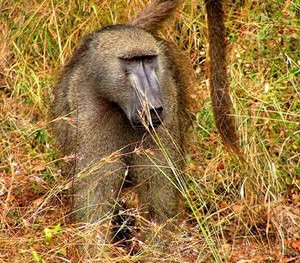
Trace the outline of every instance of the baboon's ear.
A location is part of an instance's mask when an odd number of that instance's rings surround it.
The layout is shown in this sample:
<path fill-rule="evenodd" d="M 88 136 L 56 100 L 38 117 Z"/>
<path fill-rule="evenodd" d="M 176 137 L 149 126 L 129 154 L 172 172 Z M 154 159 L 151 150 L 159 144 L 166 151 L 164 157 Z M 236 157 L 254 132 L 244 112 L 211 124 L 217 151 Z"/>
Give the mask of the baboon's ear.
<path fill-rule="evenodd" d="M 177 7 L 178 7 L 181 1 L 182 0 L 154 0 L 144 9 L 131 21 L 128 24 L 145 30 L 151 33 L 155 33 L 162 25 L 163 20 L 164 21 L 172 15 Z"/>

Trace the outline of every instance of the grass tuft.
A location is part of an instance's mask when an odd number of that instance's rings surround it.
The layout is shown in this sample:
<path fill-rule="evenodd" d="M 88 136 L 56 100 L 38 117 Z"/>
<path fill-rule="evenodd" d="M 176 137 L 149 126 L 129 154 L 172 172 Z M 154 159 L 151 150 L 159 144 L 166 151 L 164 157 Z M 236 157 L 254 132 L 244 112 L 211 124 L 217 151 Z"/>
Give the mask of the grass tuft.
<path fill-rule="evenodd" d="M 81 227 L 70 223 L 68 219 L 70 208 L 67 192 L 72 183 L 61 176 L 58 158 L 52 137 L 48 132 L 48 113 L 54 84 L 62 67 L 66 63 L 84 35 L 106 25 L 125 22 L 144 6 L 144 2 L 139 0 L 125 1 L 76 1 L 72 0 L 30 1 L 3 0 L 0 4 L 0 131 L 1 135 L 0 150 L 0 262 L 236 262 L 297 262 L 300 258 L 300 176 L 300 134 L 299 130 L 300 116 L 299 91 L 300 55 L 299 51 L 300 7 L 298 1 L 236 1 L 226 4 L 228 45 L 228 72 L 231 85 L 231 93 L 245 159 L 240 160 L 226 151 L 222 145 L 214 124 L 207 82 L 207 29 L 203 2 L 187 0 L 183 4 L 175 18 L 161 34 L 181 47 L 189 54 L 199 81 L 198 89 L 193 96 L 198 105 L 187 157 L 186 177 L 184 181 L 174 167 L 179 189 L 185 198 L 187 214 L 183 224 L 174 226 L 176 231 L 168 233 L 169 247 L 164 249 L 154 241 L 162 234 L 159 226 L 149 222 L 142 222 L 153 234 L 153 241 L 146 245 L 134 238 L 132 251 L 103 243 L 98 229 L 108 227 L 102 222 Z M 166 153 L 171 169 L 173 160 Z M 134 210 L 129 210 L 129 214 L 139 214 Z M 134 197 L 128 197 L 130 202 L 134 203 Z"/>

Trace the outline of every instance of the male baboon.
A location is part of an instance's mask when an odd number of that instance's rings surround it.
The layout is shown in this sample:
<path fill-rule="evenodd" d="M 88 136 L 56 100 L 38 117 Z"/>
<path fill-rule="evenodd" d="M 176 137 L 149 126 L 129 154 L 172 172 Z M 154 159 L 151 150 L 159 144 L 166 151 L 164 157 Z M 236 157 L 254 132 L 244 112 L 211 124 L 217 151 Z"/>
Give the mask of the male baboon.
<path fill-rule="evenodd" d="M 54 92 L 53 114 L 55 134 L 63 156 L 76 156 L 64 169 L 64 174 L 76 175 L 74 186 L 74 210 L 76 221 L 94 221 L 111 212 L 113 213 L 122 187 L 129 182 L 136 189 L 140 208 L 144 216 L 159 223 L 180 215 L 179 194 L 176 186 L 180 181 L 180 172 L 183 168 L 183 133 L 188 110 L 190 89 L 195 85 L 194 75 L 189 61 L 175 45 L 157 37 L 156 32 L 163 21 L 168 18 L 178 5 L 179 1 L 155 0 L 128 24 L 108 26 L 88 36 L 74 54 L 70 61 L 66 66 Z M 216 117 L 223 108 L 219 106 L 218 93 L 214 92 Z M 226 74 L 219 69 L 218 65 L 224 66 L 222 54 L 216 57 L 222 61 L 211 69 L 222 74 Z M 213 18 L 222 23 L 222 12 L 219 8 Z M 221 131 L 227 128 L 222 124 L 224 113 L 216 118 L 221 125 Z M 230 106 L 230 101 L 226 100 L 224 111 L 227 115 Z M 206 5 L 210 7 L 212 3 L 221 5 L 221 1 L 206 1 Z M 224 44 L 223 36 L 218 36 L 217 40 Z M 208 12 L 215 12 L 212 8 L 207 8 Z M 212 48 L 210 55 L 215 55 Z M 212 26 L 211 30 L 219 30 Z M 214 32 L 210 33 L 212 40 Z M 222 89 L 227 86 L 222 84 Z M 213 78 L 217 75 L 212 73 Z"/>

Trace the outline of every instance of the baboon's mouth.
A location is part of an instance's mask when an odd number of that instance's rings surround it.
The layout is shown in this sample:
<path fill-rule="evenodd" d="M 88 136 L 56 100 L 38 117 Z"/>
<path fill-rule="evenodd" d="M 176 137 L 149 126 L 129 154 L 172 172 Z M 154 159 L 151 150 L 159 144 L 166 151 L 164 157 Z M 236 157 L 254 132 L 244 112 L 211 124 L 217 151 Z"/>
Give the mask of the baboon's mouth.
<path fill-rule="evenodd" d="M 150 113 L 146 115 L 144 112 L 133 115 L 133 117 L 129 119 L 132 126 L 135 130 L 142 130 L 144 131 L 150 129 L 154 129 L 161 125 L 164 117 L 164 115 L 161 108 L 161 110 L 159 112 L 155 111 L 150 111 Z"/>
<path fill-rule="evenodd" d="M 148 126 L 145 127 L 145 125 L 141 123 L 139 124 L 132 124 L 132 127 L 135 129 L 133 130 L 140 131 L 146 131 L 147 129 L 151 129 L 155 128 L 154 129 L 160 126 L 161 124 L 161 122 L 155 122 L 153 123 L 154 122 L 150 123 L 149 122 Z"/>

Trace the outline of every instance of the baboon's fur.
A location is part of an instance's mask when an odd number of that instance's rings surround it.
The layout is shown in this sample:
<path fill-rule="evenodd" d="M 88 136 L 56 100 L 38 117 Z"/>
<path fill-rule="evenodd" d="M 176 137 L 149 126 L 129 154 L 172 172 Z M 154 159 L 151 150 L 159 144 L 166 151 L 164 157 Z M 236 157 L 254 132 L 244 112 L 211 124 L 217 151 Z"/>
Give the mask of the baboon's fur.
<path fill-rule="evenodd" d="M 230 149 L 237 153 L 240 153 L 238 142 L 238 138 L 233 117 L 232 116 L 232 103 L 230 97 L 226 69 L 226 58 L 225 51 L 226 47 L 225 34 L 224 17 L 221 0 L 205 0 L 207 15 L 209 43 L 210 72 L 210 76 L 209 80 L 214 114 L 216 124 L 226 146 Z"/>
<path fill-rule="evenodd" d="M 178 5 L 179 1 L 155 0 L 147 7 L 134 19 L 126 25 L 116 25 L 107 27 L 89 35 L 75 52 L 69 63 L 65 67 L 61 77 L 54 91 L 53 115 L 55 136 L 63 156 L 76 156 L 73 160 L 64 166 L 63 174 L 76 175 L 74 186 L 74 211 L 76 221 L 96 221 L 107 213 L 113 212 L 122 187 L 130 182 L 137 192 L 140 210 L 145 217 L 160 223 L 177 216 L 181 213 L 179 192 L 176 187 L 184 166 L 183 155 L 183 145 L 184 129 L 189 108 L 189 93 L 195 85 L 195 77 L 188 58 L 173 44 L 156 37 L 156 31 L 164 20 L 170 16 Z M 120 58 L 150 56 L 157 54 L 157 64 L 156 75 L 163 103 L 164 117 L 162 124 L 154 129 L 145 127 L 145 130 L 134 130 L 125 112 L 132 102 L 130 98 L 133 91 L 128 77 L 120 65 Z M 215 49 L 211 47 L 210 52 L 212 64 L 211 70 L 222 74 L 221 79 L 215 78 L 216 74 L 212 73 L 211 85 L 213 90 L 215 116 L 224 139 L 230 144 L 236 140 L 232 123 L 226 114 L 230 111 L 230 100 L 226 97 L 228 92 L 226 84 L 224 53 L 216 54 Z M 224 50 L 224 38 L 222 34 L 214 38 L 212 31 L 209 39 L 220 41 L 220 45 L 214 42 L 218 49 Z M 213 16 L 223 32 L 222 9 L 216 9 L 217 13 Z M 219 93 L 216 84 L 220 86 L 225 94 L 224 107 L 219 105 Z M 211 30 L 215 30 L 211 16 L 207 16 Z M 208 7 L 214 2 L 220 5 L 222 1 L 205 1 Z M 229 133 L 223 120 L 229 123 Z M 208 8 L 208 12 L 212 13 L 216 11 Z M 215 58 L 221 61 L 215 64 Z"/>

